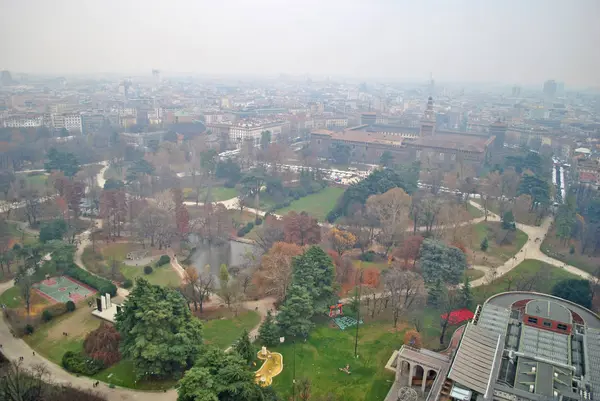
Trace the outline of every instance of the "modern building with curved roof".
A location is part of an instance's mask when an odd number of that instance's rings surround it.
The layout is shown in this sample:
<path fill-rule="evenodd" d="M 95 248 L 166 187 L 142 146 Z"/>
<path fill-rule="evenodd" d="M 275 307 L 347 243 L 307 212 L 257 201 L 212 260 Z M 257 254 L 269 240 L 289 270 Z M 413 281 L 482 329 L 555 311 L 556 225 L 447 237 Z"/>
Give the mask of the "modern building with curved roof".
<path fill-rule="evenodd" d="M 398 351 L 392 364 L 396 369 L 396 382 L 385 401 L 398 400 L 394 393 L 400 386 L 418 386 L 427 401 L 469 400 L 534 401 L 556 400 L 561 401 L 588 400 L 600 400 L 600 317 L 584 307 L 563 299 L 541 293 L 525 292 L 507 292 L 492 296 L 484 304 L 477 307 L 474 318 L 461 329 L 457 330 L 459 338 L 447 351 L 434 358 L 432 351 L 404 346 Z"/>

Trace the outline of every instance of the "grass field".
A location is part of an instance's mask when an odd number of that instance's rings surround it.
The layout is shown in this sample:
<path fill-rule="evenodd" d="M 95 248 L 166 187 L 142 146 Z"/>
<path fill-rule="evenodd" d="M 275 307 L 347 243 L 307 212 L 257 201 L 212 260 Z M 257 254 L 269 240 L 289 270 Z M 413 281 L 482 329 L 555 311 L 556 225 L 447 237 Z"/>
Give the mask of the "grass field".
<path fill-rule="evenodd" d="M 228 319 L 215 319 L 204 322 L 203 320 L 203 335 L 205 343 L 214 345 L 220 348 L 226 349 L 234 343 L 239 337 L 244 329 L 251 330 L 260 322 L 260 316 L 254 311 L 245 311 L 236 318 L 233 317 Z"/>
<path fill-rule="evenodd" d="M 137 244 L 125 243 L 115 243 L 107 246 L 100 253 L 101 257 L 98 258 L 99 252 L 94 253 L 91 247 L 86 247 L 82 255 L 82 260 L 87 269 L 102 276 L 111 279 L 110 274 L 109 261 L 113 258 L 117 261 L 119 270 L 124 277 L 128 279 L 134 280 L 138 277 L 142 276 L 152 284 L 175 287 L 179 285 L 180 279 L 177 273 L 168 265 L 157 268 L 153 266 L 153 272 L 146 276 L 143 271 L 143 265 L 137 266 L 130 266 L 123 263 L 126 257 L 128 252 L 141 248 Z"/>
<path fill-rule="evenodd" d="M 561 268 L 552 266 L 538 260 L 526 259 L 505 275 L 497 279 L 490 284 L 473 288 L 473 293 L 478 303 L 481 303 L 490 296 L 502 292 L 514 290 L 520 290 L 535 291 L 545 293 L 550 293 L 555 284 L 561 281 L 569 279 L 578 279 L 579 277 L 572 274 Z"/>
<path fill-rule="evenodd" d="M 234 198 L 239 195 L 236 188 L 229 188 L 221 186 L 216 186 L 211 189 L 211 202 L 217 202 L 222 201 Z M 184 196 L 186 200 L 196 201 L 196 196 L 195 189 L 191 188 L 184 188 Z M 199 202 L 203 202 L 206 195 L 206 189 L 202 189 L 200 192 Z"/>
<path fill-rule="evenodd" d="M 480 257 L 484 255 L 490 260 L 490 263 L 495 264 L 502 263 L 508 260 L 516 254 L 524 245 L 527 242 L 528 238 L 527 234 L 517 228 L 515 236 L 511 244 L 503 245 L 499 245 L 496 241 L 496 235 L 499 231 L 501 222 L 481 222 L 474 225 L 474 234 L 471 247 L 476 253 Z M 488 249 L 485 253 L 480 250 L 480 244 L 486 236 L 488 239 Z M 475 263 L 480 264 L 486 264 L 480 262 L 476 260 Z"/>
<path fill-rule="evenodd" d="M 480 210 L 474 206 L 470 203 L 468 203 L 467 206 L 467 210 L 469 214 L 470 214 L 472 218 L 478 218 L 484 216 L 484 213 Z"/>
<path fill-rule="evenodd" d="M 336 187 L 327 187 L 319 192 L 299 199 L 291 202 L 290 206 L 280 209 L 275 212 L 278 214 L 283 215 L 291 211 L 300 212 L 304 211 L 321 221 L 325 221 L 325 216 L 333 209 L 338 199 L 343 194 L 344 189 Z"/>
<path fill-rule="evenodd" d="M 74 312 L 64 314 L 37 328 L 32 335 L 24 337 L 24 340 L 35 350 L 56 364 L 61 365 L 62 357 L 66 351 L 78 352 L 82 350 L 85 337 L 89 332 L 97 328 L 100 324 L 100 320 L 92 315 L 89 308 L 85 302 L 80 302 Z M 63 336 L 62 332 L 67 332 L 69 336 Z"/>
<path fill-rule="evenodd" d="M 178 287 L 180 283 L 180 276 L 172 269 L 170 265 L 166 265 L 159 267 L 153 267 L 153 272 L 148 275 L 144 274 L 142 266 L 129 266 L 121 264 L 120 271 L 127 279 L 134 280 L 139 277 L 143 277 L 149 281 L 152 284 L 171 287 Z"/>
<path fill-rule="evenodd" d="M 24 307 L 25 303 L 20 291 L 19 287 L 15 286 L 10 288 L 4 292 L 0 296 L 0 304 L 4 304 L 9 308 L 13 308 Z M 32 306 L 37 305 L 48 305 L 51 303 L 49 301 L 35 292 L 32 292 L 30 302 Z"/>
<path fill-rule="evenodd" d="M 109 384 L 124 387 L 142 390 L 162 390 L 171 388 L 176 384 L 176 380 L 166 380 L 158 381 L 154 380 L 150 381 L 144 381 L 136 382 L 136 377 L 134 369 L 134 363 L 130 360 L 122 360 L 117 363 L 93 376 L 93 378 Z"/>
<path fill-rule="evenodd" d="M 579 268 L 591 274 L 595 274 L 600 266 L 600 256 L 590 256 L 581 254 L 579 241 L 571 240 L 565 244 L 560 239 L 556 237 L 556 233 L 554 227 L 552 227 L 541 245 L 540 250 L 547 255 L 571 265 Z M 571 244 L 573 244 L 575 252 L 574 255 L 570 253 Z"/>
<path fill-rule="evenodd" d="M 17 177 L 25 180 L 27 187 L 41 192 L 46 188 L 46 184 L 48 179 L 48 176 L 44 174 L 21 174 Z"/>
<path fill-rule="evenodd" d="M 471 282 L 472 281 L 478 279 L 484 276 L 485 274 L 483 271 L 474 269 L 468 269 L 464 271 L 463 276 L 463 280 L 461 281 L 464 281 L 464 276 L 468 276 Z"/>

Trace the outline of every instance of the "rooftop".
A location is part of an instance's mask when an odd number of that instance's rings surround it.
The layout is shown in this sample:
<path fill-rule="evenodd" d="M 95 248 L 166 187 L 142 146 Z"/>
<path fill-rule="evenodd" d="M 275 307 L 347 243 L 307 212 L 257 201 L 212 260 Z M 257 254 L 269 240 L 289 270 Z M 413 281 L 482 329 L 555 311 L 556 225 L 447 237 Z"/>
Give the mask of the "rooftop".
<path fill-rule="evenodd" d="M 326 135 L 330 137 L 334 140 L 341 140 L 350 142 L 363 143 L 383 144 L 387 145 L 400 146 L 402 145 L 403 138 L 392 134 L 375 133 L 375 132 L 358 131 L 349 129 L 341 132 L 337 132 L 333 131 L 320 129 L 312 132 L 312 134 L 322 135 Z"/>
<path fill-rule="evenodd" d="M 484 152 L 487 146 L 489 146 L 493 141 L 495 137 L 488 137 L 490 138 L 476 136 L 465 134 L 466 135 L 454 134 L 446 134 L 442 135 L 436 135 L 418 138 L 410 143 L 409 146 L 419 146 L 445 149 L 449 149 L 476 152 Z"/>

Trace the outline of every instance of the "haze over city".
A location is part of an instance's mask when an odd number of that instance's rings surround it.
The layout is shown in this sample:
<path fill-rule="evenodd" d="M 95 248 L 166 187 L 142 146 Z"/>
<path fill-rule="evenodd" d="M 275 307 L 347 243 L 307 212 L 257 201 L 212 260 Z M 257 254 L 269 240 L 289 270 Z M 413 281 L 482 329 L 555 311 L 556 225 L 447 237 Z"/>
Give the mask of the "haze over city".
<path fill-rule="evenodd" d="M 250 75 L 299 74 L 400 79 L 422 79 L 432 72 L 438 81 L 483 81 L 525 85 L 541 83 L 545 78 L 552 78 L 576 87 L 599 86 L 600 54 L 596 49 L 600 38 L 600 3 L 594 0 L 564 1 L 555 0 L 511 1 L 366 1 L 346 0 L 293 2 L 269 0 L 248 1 L 238 0 L 217 2 L 188 0 L 174 1 L 142 0 L 93 2 L 68 0 L 50 2 L 42 0 L 13 1 L 3 0 L 0 15 L 0 68 L 25 72 L 62 74 L 81 73 L 112 73 L 139 74 L 154 68 L 173 73 Z"/>

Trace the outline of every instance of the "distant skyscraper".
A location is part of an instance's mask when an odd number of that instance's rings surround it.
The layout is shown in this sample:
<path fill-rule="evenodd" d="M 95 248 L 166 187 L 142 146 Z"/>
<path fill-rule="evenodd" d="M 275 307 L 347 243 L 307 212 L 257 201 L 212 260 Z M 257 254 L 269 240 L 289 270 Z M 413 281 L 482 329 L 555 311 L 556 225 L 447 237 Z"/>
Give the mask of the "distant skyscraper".
<path fill-rule="evenodd" d="M 421 137 L 432 136 L 434 132 L 436 121 L 435 114 L 433 110 L 433 98 L 430 96 L 427 103 L 426 109 L 421 120 L 420 135 Z"/>
<path fill-rule="evenodd" d="M 557 85 L 556 81 L 553 80 L 549 80 L 544 83 L 543 90 L 544 94 L 549 97 L 553 97 L 556 93 L 557 89 Z"/>
<path fill-rule="evenodd" d="M 0 83 L 5 86 L 11 85 L 13 82 L 13 80 L 11 74 L 8 70 L 3 70 L 0 74 Z"/>
<path fill-rule="evenodd" d="M 433 78 L 433 74 L 431 73 L 430 72 L 430 77 L 428 90 L 429 92 L 429 96 L 432 97 L 435 95 L 435 82 Z"/>
<path fill-rule="evenodd" d="M 512 96 L 515 97 L 519 97 L 521 92 L 521 87 L 519 86 L 513 86 L 512 91 Z"/>

